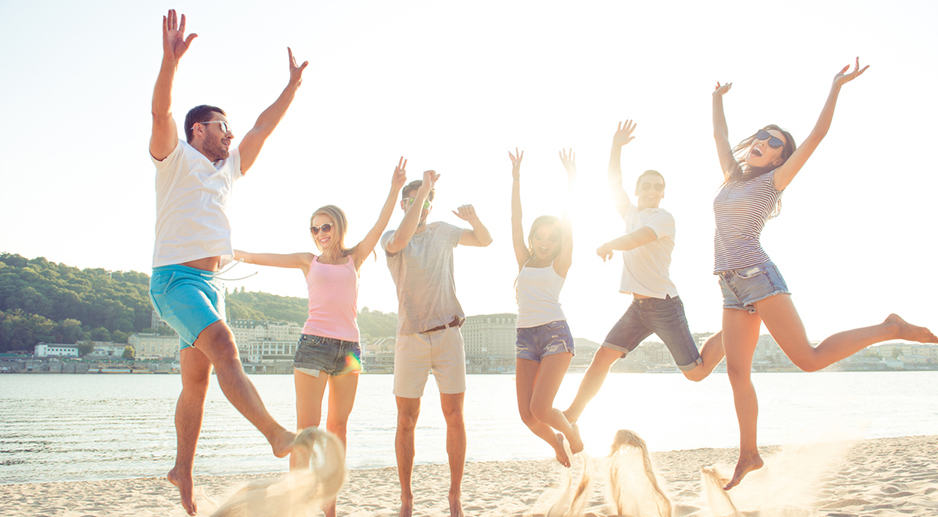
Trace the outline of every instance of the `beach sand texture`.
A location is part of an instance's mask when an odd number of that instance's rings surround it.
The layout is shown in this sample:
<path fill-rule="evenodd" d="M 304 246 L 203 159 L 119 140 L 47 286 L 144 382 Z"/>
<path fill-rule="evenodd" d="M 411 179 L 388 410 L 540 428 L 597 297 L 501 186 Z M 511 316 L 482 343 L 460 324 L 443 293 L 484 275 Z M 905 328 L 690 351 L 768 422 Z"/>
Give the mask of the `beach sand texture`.
<path fill-rule="evenodd" d="M 729 493 L 740 514 L 765 516 L 938 515 L 938 435 L 767 448 L 762 451 L 768 467 L 751 475 L 742 485 Z M 183 516 L 174 487 L 159 477 L 117 480 L 0 485 L 0 515 L 20 516 Z M 565 475 L 554 460 L 536 461 L 476 462 L 467 464 L 463 489 L 464 510 L 467 516 L 533 515 L 541 510 Z M 730 512 L 721 492 L 702 478 L 701 467 L 716 464 L 720 473 L 728 474 L 735 460 L 735 449 L 699 449 L 651 453 L 655 471 L 664 491 L 674 505 L 672 515 L 702 517 Z M 339 514 L 355 516 L 396 515 L 399 493 L 395 468 L 352 470 L 339 498 Z M 449 474 L 447 465 L 418 465 L 414 471 L 415 515 L 445 515 Z M 278 474 L 249 475 L 200 477 L 196 481 L 200 515 L 207 515 L 247 482 L 276 478 Z M 607 504 L 608 462 L 605 458 L 590 458 L 588 465 L 582 458 L 569 475 L 577 478 L 587 464 L 592 484 L 583 515 L 613 515 L 614 510 Z"/>

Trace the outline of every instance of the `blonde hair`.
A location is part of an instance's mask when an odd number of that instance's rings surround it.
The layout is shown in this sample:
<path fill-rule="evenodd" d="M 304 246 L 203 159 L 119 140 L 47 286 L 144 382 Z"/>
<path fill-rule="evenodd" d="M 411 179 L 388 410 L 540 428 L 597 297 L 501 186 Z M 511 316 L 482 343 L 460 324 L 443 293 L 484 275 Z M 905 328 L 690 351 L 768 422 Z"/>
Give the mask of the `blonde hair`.
<path fill-rule="evenodd" d="M 560 249 L 562 249 L 564 238 L 563 232 L 560 226 L 561 221 L 558 217 L 549 215 L 543 215 L 536 218 L 533 222 L 529 231 L 528 238 L 528 253 L 532 258 L 534 255 L 534 247 L 533 242 L 535 234 L 542 226 L 553 225 L 556 227 L 556 231 L 558 235 L 558 254 Z"/>
<path fill-rule="evenodd" d="M 338 207 L 334 205 L 326 205 L 317 209 L 312 215 L 309 222 L 312 226 L 312 220 L 318 215 L 325 215 L 331 218 L 335 226 L 334 230 L 340 250 L 342 256 L 347 256 L 353 252 L 354 248 L 350 249 L 345 247 L 344 240 L 348 226 L 347 219 L 343 211 Z"/>

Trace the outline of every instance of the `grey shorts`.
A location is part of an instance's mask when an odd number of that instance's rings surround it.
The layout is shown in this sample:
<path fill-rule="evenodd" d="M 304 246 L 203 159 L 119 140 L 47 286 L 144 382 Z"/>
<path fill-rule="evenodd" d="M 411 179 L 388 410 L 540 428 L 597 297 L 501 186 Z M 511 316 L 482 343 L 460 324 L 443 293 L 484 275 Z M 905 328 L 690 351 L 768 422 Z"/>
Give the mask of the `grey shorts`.
<path fill-rule="evenodd" d="M 695 368 L 702 360 L 688 326 L 682 302 L 679 297 L 668 297 L 664 299 L 655 298 L 635 299 L 626 312 L 614 326 L 601 346 L 622 352 L 622 358 L 636 348 L 642 341 L 653 333 L 663 340 L 679 369 L 686 371 Z"/>
<path fill-rule="evenodd" d="M 361 348 L 358 342 L 343 341 L 338 339 L 304 334 L 299 338 L 294 360 L 294 369 L 316 377 L 320 372 L 332 376 L 361 371 Z"/>
<path fill-rule="evenodd" d="M 778 269 L 773 262 L 769 261 L 758 265 L 732 270 L 718 272 L 719 282 L 724 299 L 724 308 L 746 310 L 751 313 L 756 313 L 754 303 L 778 294 L 791 294 Z"/>

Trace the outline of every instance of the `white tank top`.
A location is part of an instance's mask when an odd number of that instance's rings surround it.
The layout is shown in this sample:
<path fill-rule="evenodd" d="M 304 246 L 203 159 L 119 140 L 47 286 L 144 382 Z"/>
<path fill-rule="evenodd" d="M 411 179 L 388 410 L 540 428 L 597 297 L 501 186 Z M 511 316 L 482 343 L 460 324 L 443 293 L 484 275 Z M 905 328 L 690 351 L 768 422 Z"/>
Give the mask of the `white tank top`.
<path fill-rule="evenodd" d="M 535 327 L 555 321 L 565 320 L 559 301 L 559 295 L 565 279 L 557 274 L 552 265 L 544 267 L 523 267 L 519 273 L 515 283 L 518 308 L 517 328 L 524 328 Z"/>

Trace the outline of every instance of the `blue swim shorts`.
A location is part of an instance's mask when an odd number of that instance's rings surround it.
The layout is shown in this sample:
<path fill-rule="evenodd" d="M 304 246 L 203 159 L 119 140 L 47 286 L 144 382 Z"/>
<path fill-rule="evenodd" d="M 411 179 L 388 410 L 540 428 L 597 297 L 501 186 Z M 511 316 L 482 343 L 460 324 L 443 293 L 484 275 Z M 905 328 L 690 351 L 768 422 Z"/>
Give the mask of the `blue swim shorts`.
<path fill-rule="evenodd" d="M 719 282 L 724 299 L 724 308 L 746 310 L 751 313 L 756 313 L 754 303 L 778 294 L 791 294 L 777 267 L 770 261 L 758 265 L 732 270 L 718 272 Z"/>
<path fill-rule="evenodd" d="M 202 331 L 211 324 L 224 319 L 225 310 L 224 303 L 224 292 L 214 281 L 215 273 L 181 265 L 170 265 L 154 268 L 151 276 L 149 292 L 151 302 L 158 315 L 180 335 L 180 350 L 192 346 Z"/>
<path fill-rule="evenodd" d="M 556 354 L 568 352 L 575 355 L 574 341 L 566 320 L 559 320 L 535 327 L 517 328 L 516 358 L 532 360 L 539 362 L 545 357 Z"/>
<path fill-rule="evenodd" d="M 679 369 L 685 371 L 695 368 L 702 360 L 688 326 L 683 304 L 679 297 L 667 297 L 663 299 L 657 298 L 636 298 L 624 314 L 607 335 L 602 346 L 621 352 L 623 357 L 636 348 L 642 341 L 654 332 L 666 345 Z"/>

